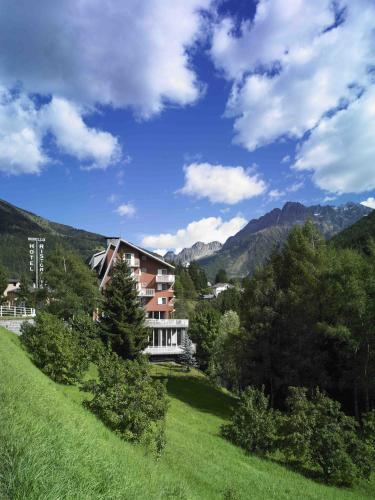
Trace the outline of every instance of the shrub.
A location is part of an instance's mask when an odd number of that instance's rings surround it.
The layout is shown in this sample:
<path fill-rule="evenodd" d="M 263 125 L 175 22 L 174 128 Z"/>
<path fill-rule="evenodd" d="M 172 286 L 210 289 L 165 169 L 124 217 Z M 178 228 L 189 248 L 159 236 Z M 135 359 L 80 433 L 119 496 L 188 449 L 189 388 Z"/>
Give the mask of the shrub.
<path fill-rule="evenodd" d="M 94 396 L 91 401 L 85 401 L 85 405 L 94 413 L 110 428 L 124 439 L 133 442 L 142 442 L 152 446 L 158 455 L 165 446 L 165 438 L 164 425 L 168 405 L 165 385 L 158 381 L 154 381 L 150 375 L 148 363 L 142 359 L 122 361 L 114 352 L 108 352 L 98 364 L 99 376 L 99 382 L 93 381 L 89 384 Z"/>
<path fill-rule="evenodd" d="M 274 449 L 276 442 L 276 413 L 270 408 L 269 399 L 264 392 L 264 388 L 261 390 L 253 387 L 249 387 L 242 393 L 239 404 L 232 418 L 230 423 L 222 426 L 221 431 L 223 436 L 244 449 L 249 452 L 263 453 Z"/>
<path fill-rule="evenodd" d="M 98 324 L 95 322 L 87 315 L 82 314 L 74 317 L 70 320 L 69 325 L 74 332 L 81 347 L 84 351 L 88 359 L 93 362 L 98 362 L 105 351 L 105 347 L 101 338 L 101 333 Z"/>
<path fill-rule="evenodd" d="M 287 461 L 295 463 L 299 465 L 305 465 L 311 461 L 311 446 L 310 446 L 313 429 L 313 421 L 311 409 L 311 404 L 307 398 L 307 389 L 298 387 L 290 387 L 288 396 L 286 400 L 287 414 L 283 419 L 280 427 L 279 446 L 282 449 Z"/>
<path fill-rule="evenodd" d="M 77 381 L 88 366 L 88 361 L 83 349 L 81 347 L 73 330 L 66 326 L 63 321 L 51 314 L 43 312 L 36 317 L 35 324 L 25 323 L 22 328 L 22 342 L 30 353 L 36 365 L 53 380 L 59 383 L 67 384 L 71 384 Z"/>
<path fill-rule="evenodd" d="M 295 461 L 301 466 L 317 467 L 322 471 L 325 481 L 340 486 L 350 486 L 357 477 L 369 478 L 373 467 L 372 462 L 373 449 L 369 442 L 365 440 L 359 431 L 359 427 L 355 419 L 344 414 L 341 410 L 340 404 L 319 391 L 315 390 L 310 398 L 307 397 L 307 390 L 303 388 L 290 387 L 287 400 L 288 412 L 283 421 L 280 431 L 279 447 L 289 461 Z"/>

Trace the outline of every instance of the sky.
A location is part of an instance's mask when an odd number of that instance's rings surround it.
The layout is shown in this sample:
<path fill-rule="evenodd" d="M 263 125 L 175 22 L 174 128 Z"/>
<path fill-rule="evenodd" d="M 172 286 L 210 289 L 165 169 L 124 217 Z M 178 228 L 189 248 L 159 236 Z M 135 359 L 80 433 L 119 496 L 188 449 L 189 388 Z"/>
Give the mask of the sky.
<path fill-rule="evenodd" d="M 62 2 L 35 0 L 31 10 L 29 0 L 0 0 L 0 198 L 49 219 L 109 236 L 119 236 L 156 251 L 179 250 L 198 241 L 222 241 L 239 231 L 247 222 L 290 200 L 308 204 L 338 204 L 355 201 L 375 208 L 375 0 L 221 0 L 66 0 Z"/>

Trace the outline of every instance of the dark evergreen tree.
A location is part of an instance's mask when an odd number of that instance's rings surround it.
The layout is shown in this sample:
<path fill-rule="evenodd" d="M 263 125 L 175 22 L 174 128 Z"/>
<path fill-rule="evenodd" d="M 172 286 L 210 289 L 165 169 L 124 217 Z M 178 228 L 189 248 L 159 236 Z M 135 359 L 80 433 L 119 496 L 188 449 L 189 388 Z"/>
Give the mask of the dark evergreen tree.
<path fill-rule="evenodd" d="M 59 246 L 46 258 L 45 283 L 45 289 L 46 299 L 45 306 L 46 310 L 64 319 L 68 319 L 73 317 L 78 314 L 92 314 L 95 309 L 99 305 L 101 297 L 99 290 L 97 277 L 87 266 L 82 260 L 79 255 L 72 251 Z"/>
<path fill-rule="evenodd" d="M 0 264 L 0 304 L 2 304 L 3 303 L 5 299 L 4 295 L 3 295 L 6 288 L 7 288 L 8 282 L 8 276 L 6 271 L 4 267 Z"/>
<path fill-rule="evenodd" d="M 237 287 L 232 287 L 225 290 L 219 294 L 217 298 L 213 301 L 213 305 L 223 314 L 228 311 L 234 311 L 240 314 L 242 296 L 241 292 Z"/>
<path fill-rule="evenodd" d="M 215 277 L 215 283 L 227 283 L 228 281 L 228 277 L 226 272 L 225 269 L 219 269 Z"/>
<path fill-rule="evenodd" d="M 106 289 L 104 295 L 102 327 L 104 338 L 112 347 L 115 352 L 124 359 L 133 359 L 137 357 L 147 345 L 148 339 L 148 335 L 144 320 L 144 311 L 139 302 L 134 280 L 130 274 L 130 270 L 125 261 L 119 260 L 112 269 L 111 280 L 109 285 Z"/>
<path fill-rule="evenodd" d="M 20 287 L 18 291 L 17 298 L 18 296 L 18 302 L 25 305 L 25 307 L 36 307 L 35 300 L 36 302 L 35 290 L 33 287 L 32 281 L 29 275 L 25 273 L 21 275 L 20 283 Z"/>
<path fill-rule="evenodd" d="M 193 282 L 195 289 L 198 293 L 202 291 L 207 288 L 207 278 L 206 274 L 204 270 L 197 262 L 193 261 L 194 262 L 191 262 L 188 268 L 188 272 Z"/>

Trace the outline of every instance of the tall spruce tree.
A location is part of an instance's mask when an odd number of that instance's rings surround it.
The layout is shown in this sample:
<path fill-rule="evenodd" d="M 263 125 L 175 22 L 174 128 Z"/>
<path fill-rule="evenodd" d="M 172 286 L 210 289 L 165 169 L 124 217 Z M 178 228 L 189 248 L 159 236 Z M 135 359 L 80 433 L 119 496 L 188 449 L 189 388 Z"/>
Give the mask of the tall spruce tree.
<path fill-rule="evenodd" d="M 197 366 L 197 364 L 194 353 L 194 349 L 193 344 L 189 336 L 186 334 L 183 338 L 181 347 L 182 351 L 181 355 L 179 356 L 179 360 L 181 364 L 185 367 L 186 371 L 188 372 L 193 368 Z"/>
<path fill-rule="evenodd" d="M 110 343 L 113 350 L 121 357 L 125 359 L 133 359 L 137 357 L 147 345 L 147 332 L 144 321 L 144 311 L 140 306 L 134 281 L 130 273 L 130 270 L 125 261 L 118 261 L 112 270 L 111 281 L 104 294 L 103 319 L 101 324 L 105 340 Z"/>

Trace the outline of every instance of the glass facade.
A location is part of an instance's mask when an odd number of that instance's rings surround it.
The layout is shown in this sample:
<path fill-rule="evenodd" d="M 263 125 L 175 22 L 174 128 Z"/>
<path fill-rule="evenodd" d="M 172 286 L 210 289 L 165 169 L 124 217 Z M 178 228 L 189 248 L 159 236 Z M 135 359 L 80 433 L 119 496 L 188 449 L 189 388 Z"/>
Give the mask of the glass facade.
<path fill-rule="evenodd" d="M 152 331 L 152 335 L 150 335 L 150 347 L 174 347 L 181 346 L 183 337 L 185 333 L 185 329 L 175 328 L 154 328 Z"/>

